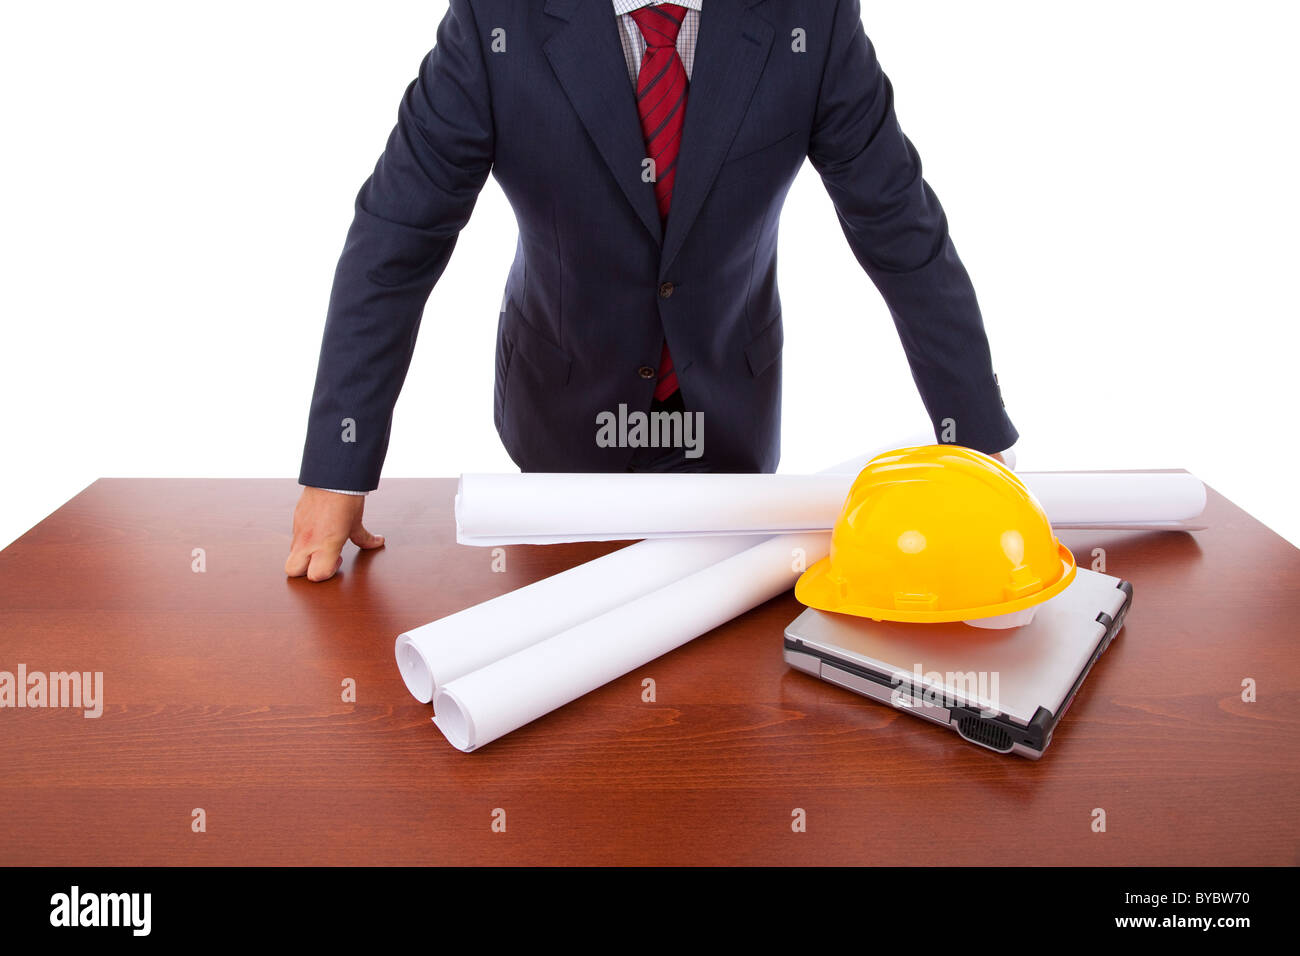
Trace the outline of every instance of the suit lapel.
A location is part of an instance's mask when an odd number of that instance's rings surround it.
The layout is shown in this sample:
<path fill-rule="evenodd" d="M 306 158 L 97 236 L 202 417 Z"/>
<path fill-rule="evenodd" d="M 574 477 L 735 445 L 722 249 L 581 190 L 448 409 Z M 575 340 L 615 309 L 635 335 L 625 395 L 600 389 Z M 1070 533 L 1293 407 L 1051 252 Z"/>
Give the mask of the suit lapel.
<path fill-rule="evenodd" d="M 569 21 L 546 41 L 543 48 L 565 92 L 612 174 L 657 244 L 662 244 L 662 229 L 652 185 L 641 180 L 645 147 L 635 97 L 617 31 L 618 27 L 610 0 L 548 0 L 545 12 Z"/>
<path fill-rule="evenodd" d="M 700 17 L 700 29 L 689 87 L 681 148 L 661 256 L 661 280 L 672 264 L 700 210 L 727 151 L 746 112 L 772 43 L 774 30 L 769 23 L 747 8 L 757 0 L 705 0 Z"/>
<path fill-rule="evenodd" d="M 544 50 L 561 85 L 618 184 L 656 242 L 662 246 L 660 270 L 667 271 L 693 225 L 747 108 L 773 42 L 773 27 L 748 8 L 760 0 L 707 0 L 703 7 L 671 206 L 665 231 L 660 222 L 652 185 L 641 178 L 645 147 L 633 88 L 629 79 L 611 3 L 607 0 L 548 0 L 544 12 L 567 21 L 544 43 Z"/>

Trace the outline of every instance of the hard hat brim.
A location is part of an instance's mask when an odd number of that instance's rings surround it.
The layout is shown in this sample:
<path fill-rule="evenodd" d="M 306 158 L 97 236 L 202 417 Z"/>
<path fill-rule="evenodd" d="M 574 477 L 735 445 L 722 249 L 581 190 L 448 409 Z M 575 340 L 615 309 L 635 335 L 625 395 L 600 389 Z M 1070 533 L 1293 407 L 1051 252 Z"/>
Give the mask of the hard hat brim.
<path fill-rule="evenodd" d="M 891 621 L 911 623 L 941 623 L 971 620 L 1007 614 L 1040 604 L 1063 592 L 1076 577 L 1077 567 L 1072 551 L 1057 541 L 1058 555 L 1062 563 L 1062 573 L 1059 579 L 1045 589 L 1011 601 L 971 608 L 930 610 L 883 608 L 870 607 L 841 601 L 836 593 L 835 583 L 830 579 L 830 557 L 824 558 L 810 566 L 797 581 L 795 587 L 795 598 L 807 607 L 881 621 Z"/>

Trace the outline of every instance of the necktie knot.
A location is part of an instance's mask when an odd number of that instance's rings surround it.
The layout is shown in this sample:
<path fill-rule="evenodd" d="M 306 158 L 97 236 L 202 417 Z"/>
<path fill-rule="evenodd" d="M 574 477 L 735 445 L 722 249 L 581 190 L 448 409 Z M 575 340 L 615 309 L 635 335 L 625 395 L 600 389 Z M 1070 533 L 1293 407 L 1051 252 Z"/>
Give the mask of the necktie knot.
<path fill-rule="evenodd" d="M 649 48 L 675 48 L 678 35 L 686 14 L 686 9 L 679 4 L 662 3 L 636 9 L 629 13 L 638 27 Z"/>

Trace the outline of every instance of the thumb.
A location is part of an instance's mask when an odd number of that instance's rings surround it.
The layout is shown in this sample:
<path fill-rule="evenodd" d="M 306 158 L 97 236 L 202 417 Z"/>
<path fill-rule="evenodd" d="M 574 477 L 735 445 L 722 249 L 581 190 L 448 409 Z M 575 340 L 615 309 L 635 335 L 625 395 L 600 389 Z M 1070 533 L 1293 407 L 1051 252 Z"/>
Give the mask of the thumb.
<path fill-rule="evenodd" d="M 350 540 L 361 549 L 374 549 L 384 546 L 384 536 L 372 534 L 367 530 L 359 520 L 355 525 L 350 535 Z"/>

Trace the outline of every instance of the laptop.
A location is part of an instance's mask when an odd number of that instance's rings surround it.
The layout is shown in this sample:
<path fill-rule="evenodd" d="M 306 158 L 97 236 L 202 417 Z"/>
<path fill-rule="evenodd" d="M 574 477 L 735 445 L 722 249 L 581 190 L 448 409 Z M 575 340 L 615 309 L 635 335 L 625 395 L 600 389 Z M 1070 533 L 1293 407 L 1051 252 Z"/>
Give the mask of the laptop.
<path fill-rule="evenodd" d="M 1119 632 L 1132 600 L 1132 587 L 1126 580 L 1080 568 L 1073 583 L 1057 596 L 1039 605 L 1032 622 L 1022 627 L 1004 630 L 980 629 L 964 623 L 921 624 L 878 621 L 808 608 L 785 629 L 784 660 L 796 669 L 856 693 L 952 729 L 969 742 L 994 751 L 1038 760 L 1049 745 L 1055 728 L 1068 709 L 1088 673 Z"/>

